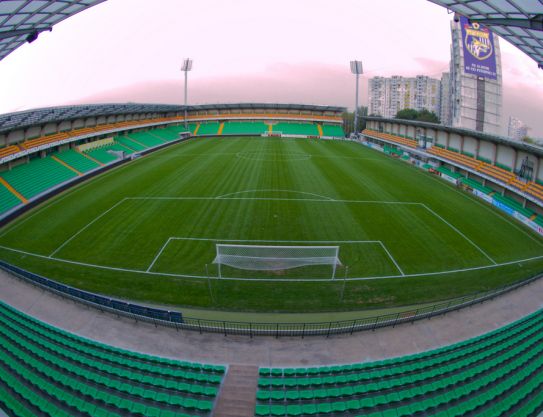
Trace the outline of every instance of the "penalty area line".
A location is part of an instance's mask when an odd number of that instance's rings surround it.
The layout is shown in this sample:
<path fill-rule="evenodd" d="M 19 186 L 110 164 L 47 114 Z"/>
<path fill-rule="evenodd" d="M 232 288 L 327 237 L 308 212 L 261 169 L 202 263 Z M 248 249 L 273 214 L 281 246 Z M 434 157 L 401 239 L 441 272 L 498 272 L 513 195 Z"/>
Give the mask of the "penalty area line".
<path fill-rule="evenodd" d="M 426 204 L 422 204 L 427 210 L 446 224 L 455 231 L 466 240 L 495 265 L 497 265 L 497 262 L 491 257 L 481 248 L 458 229 L 433 210 L 429 208 Z"/>
<path fill-rule="evenodd" d="M 57 258 L 47 256 L 12 248 L 6 247 L 0 245 L 0 249 L 6 250 L 51 261 L 56 261 L 69 264 L 89 267 L 113 271 L 138 273 L 157 276 L 166 276 L 182 278 L 209 279 L 208 276 L 156 272 L 118 267 L 112 267 Z M 461 269 L 442 271 L 400 275 L 361 277 L 346 278 L 345 281 L 360 281 L 382 279 L 389 279 L 428 276 L 438 276 L 453 273 L 492 269 L 503 266 L 518 264 L 535 260 L 543 259 L 543 255 L 522 259 L 491 265 L 486 265 Z M 223 277 L 222 280 L 243 281 L 280 282 L 319 282 L 332 281 L 331 279 L 327 280 L 310 278 L 304 279 L 288 279 L 276 278 L 272 279 L 250 278 Z"/>
<path fill-rule="evenodd" d="M 147 269 L 146 272 L 150 272 L 150 271 L 153 267 L 158 259 L 159 258 L 166 247 L 172 239 L 171 236 L 161 248 L 155 257 L 150 265 Z"/>
<path fill-rule="evenodd" d="M 48 257 L 51 258 L 75 238 L 84 231 L 97 221 L 114 209 L 122 203 L 128 199 L 124 198 L 118 202 L 114 205 L 105 211 L 83 227 L 73 235 L 65 241 L 51 253 Z"/>
<path fill-rule="evenodd" d="M 386 247 L 382 242 L 383 241 L 378 241 L 381 246 L 387 254 L 394 264 L 399 272 L 400 272 L 402 276 L 405 276 L 405 274 L 389 251 Z"/>

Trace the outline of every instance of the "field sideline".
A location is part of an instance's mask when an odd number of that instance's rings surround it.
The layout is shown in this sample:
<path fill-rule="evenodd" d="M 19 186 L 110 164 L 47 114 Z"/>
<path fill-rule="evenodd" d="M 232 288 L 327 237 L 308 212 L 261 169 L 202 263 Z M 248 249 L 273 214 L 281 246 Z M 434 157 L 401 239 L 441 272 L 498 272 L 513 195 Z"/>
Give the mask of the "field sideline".
<path fill-rule="evenodd" d="M 489 206 L 426 173 L 355 143 L 273 138 L 230 138 L 226 139 L 196 139 L 160 151 L 105 174 L 64 193 L 21 217 L 0 231 L 0 254 L 5 260 L 38 273 L 84 289 L 159 305 L 189 305 L 195 307 L 258 311 L 288 311 L 299 312 L 345 310 L 423 303 L 499 286 L 543 271 L 543 240 Z M 216 242 L 246 244 L 295 245 L 338 244 L 343 267 L 338 269 L 335 282 L 330 280 L 330 270 L 323 267 L 305 267 L 273 274 L 228 269 L 220 281 L 213 260 Z"/>

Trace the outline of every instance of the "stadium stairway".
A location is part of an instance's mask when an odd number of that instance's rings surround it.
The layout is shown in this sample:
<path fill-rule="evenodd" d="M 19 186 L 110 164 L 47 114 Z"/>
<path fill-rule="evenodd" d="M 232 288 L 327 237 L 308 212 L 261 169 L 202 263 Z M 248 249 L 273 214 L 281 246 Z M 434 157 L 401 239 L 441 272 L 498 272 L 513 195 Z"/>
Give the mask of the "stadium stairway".
<path fill-rule="evenodd" d="M 0 401 L 0 405 L 10 416 L 97 417 L 143 416 L 150 417 L 203 417 L 210 416 L 215 405 L 215 400 L 226 370 L 224 366 L 179 361 L 123 350 L 86 339 L 51 326 L 28 316 L 0 302 Z"/>
<path fill-rule="evenodd" d="M 2 178 L 0 178 L 0 214 L 4 213 L 22 203 L 27 203 L 27 200 Z"/>
<path fill-rule="evenodd" d="M 322 125 L 318 124 L 317 125 L 318 133 L 320 137 L 324 136 Z"/>
<path fill-rule="evenodd" d="M 444 417 L 463 416 L 506 417 L 513 416 L 522 417 L 537 416 L 543 409 L 543 309 L 518 321 L 481 336 L 434 350 L 382 361 L 310 368 L 260 368 L 255 416 L 366 416 L 377 417 L 434 416 Z"/>

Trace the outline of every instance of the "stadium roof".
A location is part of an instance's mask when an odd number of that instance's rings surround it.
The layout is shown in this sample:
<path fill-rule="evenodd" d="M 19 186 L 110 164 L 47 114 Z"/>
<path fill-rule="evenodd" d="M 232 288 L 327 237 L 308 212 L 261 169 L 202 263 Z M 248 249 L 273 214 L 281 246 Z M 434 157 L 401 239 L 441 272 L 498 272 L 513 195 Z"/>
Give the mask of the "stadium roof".
<path fill-rule="evenodd" d="M 50 122 L 57 122 L 82 118 L 114 115 L 121 114 L 148 113 L 172 113 L 184 111 L 184 106 L 167 104 L 155 104 L 127 103 L 125 104 L 99 104 L 77 105 L 43 108 L 4 114 L 0 115 L 0 133 L 7 132 L 11 130 L 44 124 Z M 335 112 L 342 112 L 347 110 L 343 107 L 296 104 L 242 103 L 237 104 L 212 104 L 188 106 L 188 111 L 231 110 L 249 110 L 253 109 L 306 111 Z"/>
<path fill-rule="evenodd" d="M 0 61 L 20 46 L 27 42 L 31 42 L 35 40 L 42 31 L 50 31 L 54 25 L 71 16 L 77 13 L 102 2 L 106 0 L 2 0 L 0 3 Z"/>
<path fill-rule="evenodd" d="M 495 33 L 520 49 L 536 61 L 543 70 L 543 0 L 428 0 L 434 3 L 441 5 L 457 13 L 466 17 L 472 22 L 482 23 L 488 27 Z"/>

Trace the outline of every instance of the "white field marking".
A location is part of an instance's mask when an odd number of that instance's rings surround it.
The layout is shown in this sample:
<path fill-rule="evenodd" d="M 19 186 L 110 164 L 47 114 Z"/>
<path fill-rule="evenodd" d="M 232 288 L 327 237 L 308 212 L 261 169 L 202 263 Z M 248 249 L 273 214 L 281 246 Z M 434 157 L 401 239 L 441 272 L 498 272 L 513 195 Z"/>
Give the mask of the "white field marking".
<path fill-rule="evenodd" d="M 252 190 L 248 190 L 235 192 L 222 195 L 215 197 L 217 199 L 221 199 L 225 197 L 254 192 L 280 192 L 295 193 L 313 196 L 332 201 L 336 201 L 332 198 L 318 194 L 308 192 L 291 190 L 273 189 L 254 189 Z"/>
<path fill-rule="evenodd" d="M 125 200 L 200 200 L 250 200 L 273 201 L 309 201 L 314 202 L 337 203 L 346 203 L 369 204 L 386 204 L 409 205 L 418 205 L 422 206 L 425 204 L 418 202 L 387 201 L 369 200 L 352 200 L 334 199 L 330 200 L 326 199 L 314 199 L 306 198 L 308 199 L 288 198 L 270 198 L 236 197 L 188 197 L 144 196 L 136 196 L 134 197 L 126 197 Z"/>
<path fill-rule="evenodd" d="M 378 241 L 382 247 L 394 264 L 403 277 L 405 275 L 403 271 L 398 264 L 394 258 L 386 247 L 382 242 L 383 241 Z"/>
<path fill-rule="evenodd" d="M 480 201 L 477 197 L 467 194 L 456 189 L 451 184 L 450 188 L 448 183 L 443 180 L 440 180 L 432 176 L 429 177 L 429 178 L 457 193 L 469 200 L 483 207 L 495 216 L 509 224 L 524 234 L 532 240 L 537 243 L 541 246 L 543 246 L 543 242 L 537 239 L 532 235 L 525 230 L 521 226 L 516 224 L 508 218 L 504 216 L 501 216 L 498 212 L 494 210 L 489 206 Z"/>
<path fill-rule="evenodd" d="M 109 170 L 95 177 L 90 178 L 83 183 L 70 188 L 63 192 L 56 199 L 47 201 L 33 212 L 33 213 L 10 227 L 9 226 L 0 234 L 0 238 L 11 232 L 19 227 L 44 210 L 55 205 L 70 196 L 102 180 L 107 178 L 111 175 L 143 161 L 152 156 L 153 158 L 162 156 L 160 154 L 167 150 L 172 150 L 172 147 L 166 147 L 145 156 L 147 158 L 140 158 Z M 180 146 L 187 143 L 194 143 L 189 140 L 173 145 L 175 146 Z"/>
<path fill-rule="evenodd" d="M 305 243 L 320 244 L 341 243 L 345 244 L 364 243 L 379 243 L 384 247 L 381 241 L 373 240 L 265 240 L 243 239 L 228 239 L 206 238 L 182 237 L 169 237 L 166 242 L 161 248 L 146 271 L 146 272 L 150 272 L 154 265 L 165 249 L 168 244 L 172 241 L 178 240 L 187 241 L 199 241 L 222 242 L 233 242 L 231 243 L 240 242 L 267 243 Z M 393 258 L 392 261 L 396 264 Z M 404 273 L 400 270 L 400 272 Z"/>
<path fill-rule="evenodd" d="M 166 273 L 116 267 L 110 267 L 96 264 L 86 263 L 51 257 L 7 247 L 0 245 L 0 249 L 3 249 L 22 254 L 48 260 L 52 260 L 64 263 L 113 271 L 138 273 L 156 276 L 166 276 L 182 278 L 208 279 L 208 276 L 182 274 Z M 453 273 L 490 269 L 541 259 L 543 259 L 543 255 L 506 262 L 498 264 L 480 266 L 461 269 L 432 272 L 401 275 L 376 276 L 368 277 L 360 277 L 344 278 L 348 281 L 360 281 L 382 279 L 389 279 L 428 276 L 436 276 Z M 221 278 L 224 280 L 241 281 L 298 282 L 315 282 L 332 281 L 330 280 L 309 278 L 305 279 L 286 279 L 276 278 L 272 279 L 250 278 L 233 278 Z"/>
<path fill-rule="evenodd" d="M 171 237 L 167 240 L 188 240 L 201 241 L 224 242 L 240 242 L 279 243 L 344 243 L 348 244 L 355 243 L 381 243 L 377 240 L 266 240 L 262 239 L 258 240 L 250 239 L 229 239 L 207 238 L 178 237 Z"/>
<path fill-rule="evenodd" d="M 108 209 L 96 217 L 69 238 L 66 240 L 49 255 L 49 258 L 51 258 L 65 246 L 81 233 L 97 221 L 114 209 L 122 203 L 128 199 L 124 198 L 118 202 Z"/>
<path fill-rule="evenodd" d="M 441 216 L 424 204 L 423 205 L 428 211 L 441 220 L 466 240 L 473 246 L 488 259 L 495 265 L 497 264 L 495 260 L 492 258 L 482 249 L 464 234 L 458 229 L 446 220 Z"/>
<path fill-rule="evenodd" d="M 150 265 L 147 269 L 146 272 L 149 272 L 153 267 L 156 262 L 161 255 L 164 250 L 171 240 L 173 238 L 169 238 L 166 242 L 161 248 L 155 257 Z"/>
<path fill-rule="evenodd" d="M 242 159 L 253 161 L 268 161 L 272 162 L 287 161 L 301 161 L 308 160 L 312 158 L 312 154 L 302 153 L 290 153 L 280 154 L 281 158 L 277 158 L 269 159 L 264 155 L 278 155 L 272 152 L 249 152 L 245 156 L 242 151 L 236 154 L 237 158 Z M 263 158 L 259 158 L 259 156 L 264 156 Z"/>

